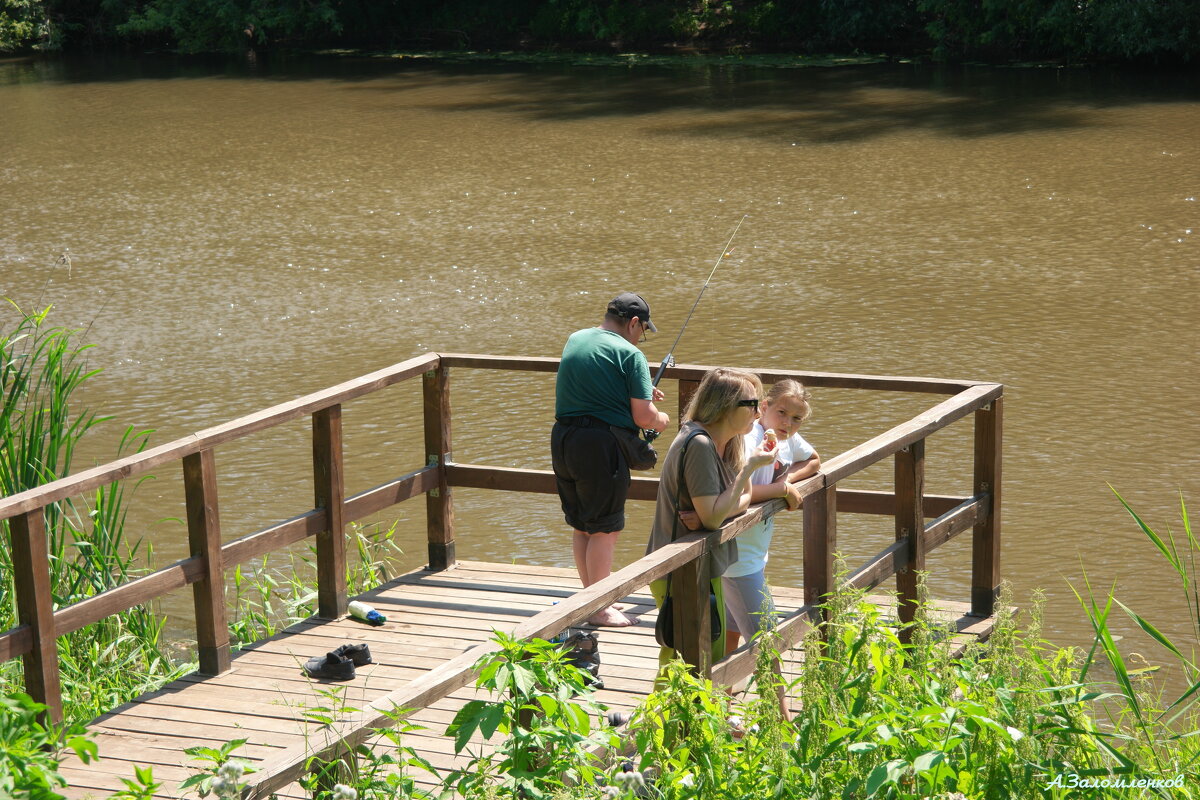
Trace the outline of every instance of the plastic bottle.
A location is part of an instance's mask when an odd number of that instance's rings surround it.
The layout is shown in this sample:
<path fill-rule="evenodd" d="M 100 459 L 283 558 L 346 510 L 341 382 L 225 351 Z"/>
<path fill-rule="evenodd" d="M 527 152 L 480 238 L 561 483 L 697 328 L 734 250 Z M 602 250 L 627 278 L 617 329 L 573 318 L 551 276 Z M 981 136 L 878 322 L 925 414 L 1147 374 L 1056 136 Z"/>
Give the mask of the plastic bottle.
<path fill-rule="evenodd" d="M 373 625 L 381 625 L 386 622 L 386 618 L 371 606 L 361 601 L 350 601 L 348 608 L 350 615 Z"/>

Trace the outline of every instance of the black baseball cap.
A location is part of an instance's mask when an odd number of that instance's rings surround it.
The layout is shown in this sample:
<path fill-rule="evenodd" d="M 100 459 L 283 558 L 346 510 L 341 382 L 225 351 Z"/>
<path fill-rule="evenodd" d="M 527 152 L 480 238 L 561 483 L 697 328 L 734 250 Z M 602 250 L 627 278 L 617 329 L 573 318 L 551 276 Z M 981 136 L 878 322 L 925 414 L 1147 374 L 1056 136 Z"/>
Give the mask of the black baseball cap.
<path fill-rule="evenodd" d="M 644 323 L 650 332 L 657 332 L 657 328 L 650 320 L 650 309 L 648 303 L 638 294 L 627 292 L 623 292 L 616 297 L 608 304 L 607 313 L 626 319 L 637 317 Z"/>

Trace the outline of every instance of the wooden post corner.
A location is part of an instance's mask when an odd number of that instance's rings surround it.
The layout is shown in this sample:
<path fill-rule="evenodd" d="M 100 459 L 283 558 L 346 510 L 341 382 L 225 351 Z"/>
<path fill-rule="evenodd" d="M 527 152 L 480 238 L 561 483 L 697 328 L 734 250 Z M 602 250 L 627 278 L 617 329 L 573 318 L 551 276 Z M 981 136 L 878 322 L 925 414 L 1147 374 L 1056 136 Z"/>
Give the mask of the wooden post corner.
<path fill-rule="evenodd" d="M 449 368 L 441 364 L 436 370 L 423 373 L 424 439 L 428 465 L 437 467 L 437 486 L 426 494 L 428 566 L 431 571 L 441 571 L 455 564 L 454 517 L 452 491 L 447 479 L 447 464 L 451 451 L 451 411 L 449 385 Z"/>

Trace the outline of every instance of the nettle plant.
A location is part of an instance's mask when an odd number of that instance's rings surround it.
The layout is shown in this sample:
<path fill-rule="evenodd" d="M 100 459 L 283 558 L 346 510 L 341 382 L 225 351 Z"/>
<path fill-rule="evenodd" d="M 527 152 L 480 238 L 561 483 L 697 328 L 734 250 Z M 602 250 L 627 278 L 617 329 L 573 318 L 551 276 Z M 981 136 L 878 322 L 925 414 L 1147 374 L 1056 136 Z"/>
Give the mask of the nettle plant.
<path fill-rule="evenodd" d="M 497 631 L 494 638 L 500 649 L 481 658 L 474 667 L 478 670 L 477 686 L 491 692 L 493 699 L 469 701 L 456 715 L 446 733 L 454 737 L 455 753 L 470 753 L 468 767 L 452 772 L 445 784 L 464 798 L 492 797 L 549 798 L 574 786 L 585 793 L 597 786 L 604 772 L 597 750 L 616 748 L 619 739 L 601 724 L 607 709 L 594 700 L 586 673 L 567 663 L 565 650 L 560 645 L 537 639 L 524 642 Z M 499 742 L 492 749 L 475 740 L 476 734 L 489 744 L 499 734 Z"/>
<path fill-rule="evenodd" d="M 315 754 L 308 758 L 300 783 L 311 800 L 402 800 L 431 797 L 428 793 L 418 787 L 411 773 L 414 768 L 439 776 L 436 768 L 410 746 L 403 744 L 404 736 L 423 728 L 408 721 L 406 710 L 394 708 L 385 714 L 391 723 L 374 730 L 370 738 L 358 746 L 334 751 L 333 755 Z M 304 710 L 305 718 L 319 725 L 321 730 L 327 734 L 326 744 L 332 743 L 336 724 L 340 719 L 359 711 L 344 700 L 345 686 L 339 686 L 329 690 L 317 690 L 323 698 L 322 704 Z"/>
<path fill-rule="evenodd" d="M 200 797 L 204 798 L 211 794 L 219 800 L 226 800 L 239 797 L 246 784 L 244 776 L 257 770 L 247 761 L 233 756 L 233 751 L 245 745 L 248 740 L 243 738 L 229 741 L 217 748 L 202 746 L 187 748 L 184 752 L 196 760 L 208 763 L 199 772 L 180 783 L 179 788 L 184 789 L 195 787 Z"/>
<path fill-rule="evenodd" d="M 84 764 L 97 757 L 97 747 L 88 737 L 82 724 L 74 722 L 59 726 L 43 722 L 47 707 L 34 701 L 24 693 L 12 692 L 0 696 L 0 797 L 34 800 L 62 800 L 63 796 L 57 790 L 66 786 L 66 780 L 59 774 L 58 767 L 61 756 L 67 751 L 73 751 Z"/>

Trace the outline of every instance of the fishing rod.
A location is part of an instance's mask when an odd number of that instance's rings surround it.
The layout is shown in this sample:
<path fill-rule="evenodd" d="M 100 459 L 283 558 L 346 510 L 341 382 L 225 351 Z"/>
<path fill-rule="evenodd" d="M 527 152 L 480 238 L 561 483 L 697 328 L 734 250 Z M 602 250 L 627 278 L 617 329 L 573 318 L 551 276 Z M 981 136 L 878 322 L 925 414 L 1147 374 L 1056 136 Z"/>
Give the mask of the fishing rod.
<path fill-rule="evenodd" d="M 701 289 L 686 318 L 676 339 L 661 362 L 652 382 L 653 387 L 657 387 L 667 368 L 675 365 L 673 354 L 681 339 L 692 316 L 711 280 L 722 261 L 729 254 L 731 244 L 748 215 L 744 214 L 737 224 L 734 230 L 723 248 Z M 647 441 L 653 440 L 658 435 L 657 431 L 646 430 L 642 433 Z"/>

